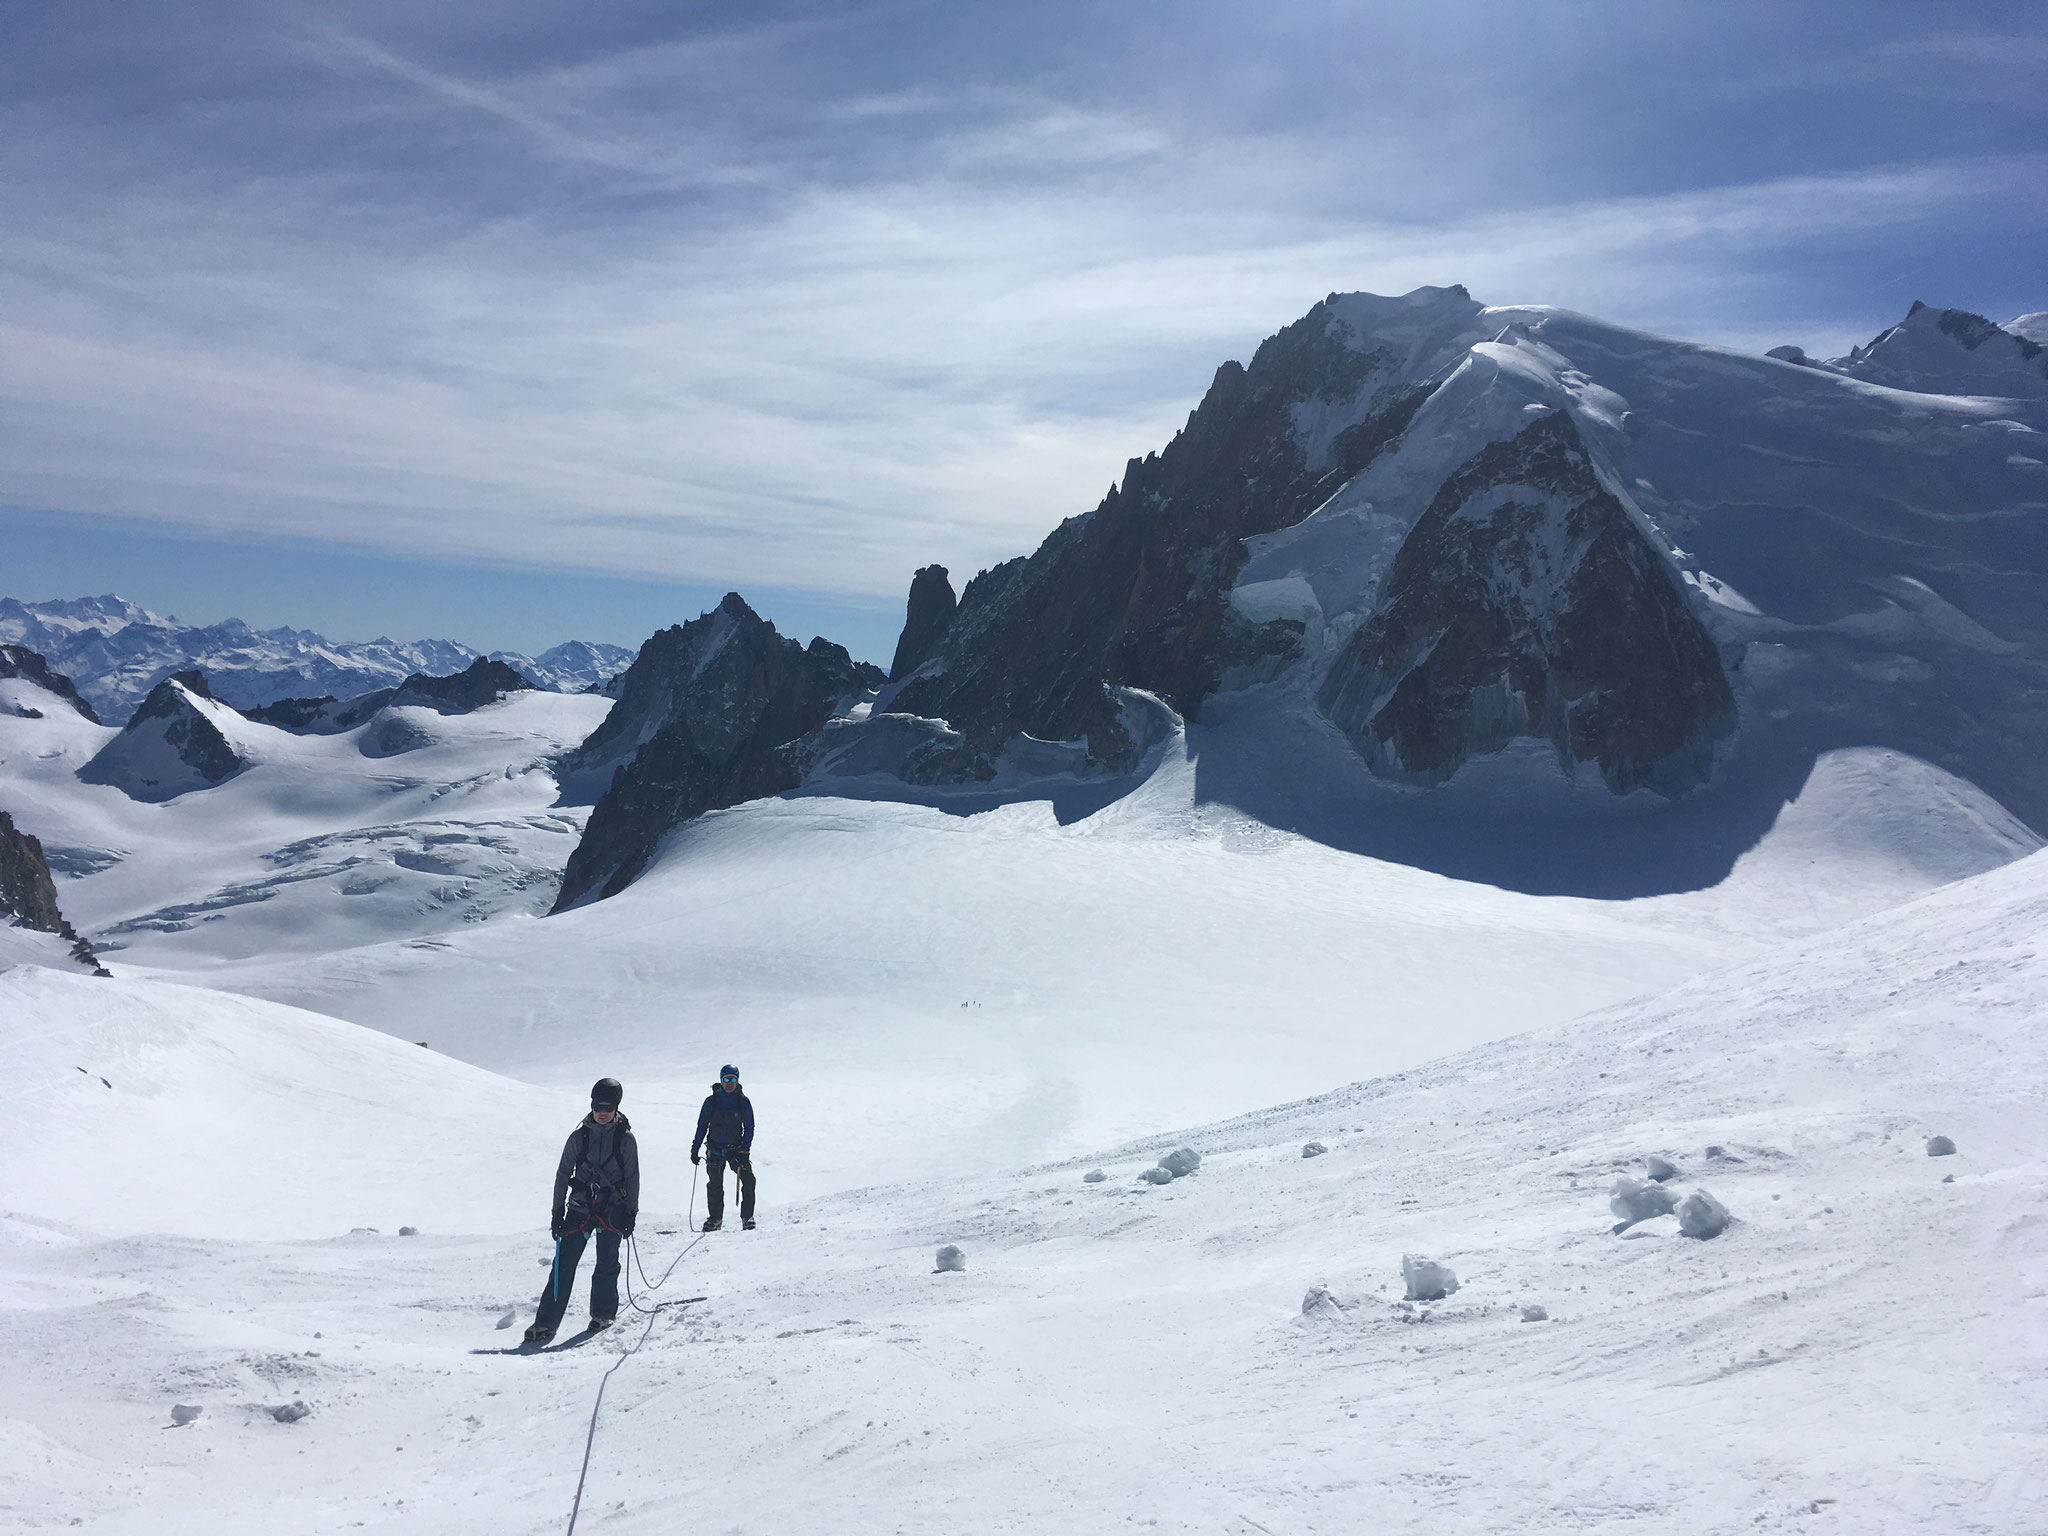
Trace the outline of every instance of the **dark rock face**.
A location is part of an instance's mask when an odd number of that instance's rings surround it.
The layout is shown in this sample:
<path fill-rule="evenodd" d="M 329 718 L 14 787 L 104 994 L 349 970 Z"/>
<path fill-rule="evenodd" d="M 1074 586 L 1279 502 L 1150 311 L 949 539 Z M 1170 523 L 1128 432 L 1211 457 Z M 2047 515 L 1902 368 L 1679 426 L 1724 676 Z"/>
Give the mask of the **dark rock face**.
<path fill-rule="evenodd" d="M 535 685 L 507 663 L 481 657 L 461 672 L 444 676 L 413 673 L 399 687 L 377 689 L 338 701 L 332 696 L 280 699 L 266 705 L 240 711 L 250 720 L 302 734 L 335 734 L 359 726 L 389 707 L 410 706 L 431 709 L 442 715 L 466 714 L 516 692 L 535 690 Z M 429 738 L 400 721 L 387 721 L 363 743 L 366 756 L 389 756 L 422 745 Z"/>
<path fill-rule="evenodd" d="M 1593 761 L 1616 794 L 1643 787 L 1673 796 L 1702 781 L 1711 769 L 1713 744 L 1735 725 L 1734 700 L 1716 650 L 1664 562 L 1597 478 L 1570 417 L 1559 410 L 1540 418 L 1509 441 L 1489 444 L 1445 481 L 1398 551 L 1378 608 L 1339 653 L 1321 687 L 1318 704 L 1380 776 L 1417 784 L 1440 784 L 1471 756 L 1496 751 L 1520 735 L 1549 739 L 1564 766 Z"/>
<path fill-rule="evenodd" d="M 1387 358 L 1352 348 L 1326 302 L 1261 345 L 1249 366 L 1225 363 L 1182 432 L 1160 453 L 1129 461 L 1124 479 L 1093 512 L 1064 522 L 1034 553 L 982 573 L 969 583 L 937 653 L 944 666 L 909 682 L 890 708 L 947 720 L 967 741 L 959 763 L 973 774 L 1020 732 L 1045 740 L 1087 740 L 1090 757 L 1112 770 L 1132 766 L 1142 749 L 1120 722 L 1116 685 L 1151 691 L 1187 717 L 1230 676 L 1271 674 L 1301 652 L 1302 625 L 1290 619 L 1255 625 L 1229 606 L 1228 591 L 1245 558 L 1241 539 L 1292 525 L 1395 442 L 1430 389 L 1388 386 L 1314 463 L 1296 438 L 1295 409 L 1307 403 L 1351 403 Z"/>
<path fill-rule="evenodd" d="M 702 813 L 796 788 L 803 774 L 803 741 L 854 699 L 886 681 L 878 668 L 853 661 L 846 649 L 816 638 L 807 649 L 780 635 L 736 594 L 728 594 L 717 609 L 650 637 L 625 677 L 618 704 L 563 768 L 566 774 L 619 763 L 568 865 L 554 911 L 615 894 L 636 879 L 663 837 L 674 827 Z"/>
<path fill-rule="evenodd" d="M 1958 341 L 1965 349 L 1974 351 L 1988 341 L 2009 336 L 2003 328 L 1986 317 L 1962 309 L 1948 308 L 1938 311 L 1937 325 L 1942 332 Z M 2030 360 L 2040 355 L 2043 348 L 2024 337 L 2010 336 L 2011 341 L 2022 357 Z M 1911 314 L 1928 307 L 1921 302 L 1915 301 Z"/>
<path fill-rule="evenodd" d="M 57 935 L 72 942 L 72 957 L 102 977 L 110 974 L 101 967 L 89 943 L 78 934 L 60 912 L 54 883 L 39 840 L 17 828 L 8 814 L 0 811 L 0 915 L 10 916 L 16 926 Z"/>
<path fill-rule="evenodd" d="M 98 714 L 78 693 L 70 678 L 51 669 L 41 655 L 22 646 L 0 644 L 0 679 L 19 678 L 32 682 L 65 701 L 83 717 L 95 724 L 101 723 Z"/>
<path fill-rule="evenodd" d="M 889 673 L 889 681 L 897 681 L 907 676 L 936 652 L 957 611 L 957 599 L 945 567 L 935 564 L 916 570 L 907 600 L 906 617 Z"/>
<path fill-rule="evenodd" d="M 393 705 L 415 705 L 433 708 L 444 714 L 462 714 L 496 702 L 512 692 L 531 691 L 535 686 L 507 663 L 481 657 L 461 673 L 440 677 L 417 673 L 408 676 L 388 702 Z"/>
<path fill-rule="evenodd" d="M 242 761 L 214 723 L 193 708 L 185 692 L 217 703 L 202 672 L 185 670 L 156 685 L 135 712 L 124 729 L 124 735 L 133 736 L 154 721 L 163 720 L 162 739 L 175 750 L 178 759 L 205 781 L 216 784 L 245 766 Z"/>
<path fill-rule="evenodd" d="M 266 724 L 293 731 L 302 731 L 319 721 L 325 708 L 336 703 L 332 695 L 313 698 L 283 698 L 263 706 L 241 710 L 244 716 L 254 722 Z"/>
<path fill-rule="evenodd" d="M 2039 343 L 2008 330 L 1980 314 L 1953 308 L 1936 309 L 1916 300 L 1905 319 L 1828 366 L 1869 382 L 1900 388 L 1941 393 L 1995 394 L 2031 398 L 2048 395 L 2048 353 Z"/>

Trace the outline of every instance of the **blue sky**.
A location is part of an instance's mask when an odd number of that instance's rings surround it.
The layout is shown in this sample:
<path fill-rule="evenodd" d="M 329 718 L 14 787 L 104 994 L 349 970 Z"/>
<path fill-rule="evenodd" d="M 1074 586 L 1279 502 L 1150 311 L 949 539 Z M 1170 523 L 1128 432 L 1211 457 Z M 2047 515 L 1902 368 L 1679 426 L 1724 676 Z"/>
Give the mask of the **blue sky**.
<path fill-rule="evenodd" d="M 800 639 L 821 631 L 885 661 L 912 568 L 938 559 L 963 579 L 1092 504 L 1130 456 L 1164 444 L 1214 371 L 1329 292 L 1461 281 L 1488 302 L 1555 302 L 1666 333 L 1760 349 L 1787 340 L 1827 354 L 1881 330 L 1918 298 L 2002 317 L 2048 307 L 2048 10 L 2037 4 L 1580 3 L 867 5 L 168 3 L 10 8 L 0 50 L 0 592 L 27 598 L 113 590 L 190 619 L 306 624 L 346 639 L 386 631 L 533 650 L 569 636 L 629 643 L 737 588 Z"/>

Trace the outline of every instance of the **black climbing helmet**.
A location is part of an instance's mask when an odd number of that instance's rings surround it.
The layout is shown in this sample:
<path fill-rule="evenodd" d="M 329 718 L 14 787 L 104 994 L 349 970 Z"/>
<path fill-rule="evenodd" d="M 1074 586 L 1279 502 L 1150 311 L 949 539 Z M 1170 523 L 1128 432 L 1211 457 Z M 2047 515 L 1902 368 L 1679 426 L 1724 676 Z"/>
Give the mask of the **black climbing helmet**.
<path fill-rule="evenodd" d="M 737 1068 L 730 1063 L 721 1068 L 719 1076 L 722 1083 L 738 1083 L 741 1078 Z"/>
<path fill-rule="evenodd" d="M 592 1087 L 590 1097 L 593 1109 L 600 1108 L 616 1109 L 621 1102 L 623 1093 L 622 1085 L 614 1078 L 606 1077 L 597 1081 Z"/>

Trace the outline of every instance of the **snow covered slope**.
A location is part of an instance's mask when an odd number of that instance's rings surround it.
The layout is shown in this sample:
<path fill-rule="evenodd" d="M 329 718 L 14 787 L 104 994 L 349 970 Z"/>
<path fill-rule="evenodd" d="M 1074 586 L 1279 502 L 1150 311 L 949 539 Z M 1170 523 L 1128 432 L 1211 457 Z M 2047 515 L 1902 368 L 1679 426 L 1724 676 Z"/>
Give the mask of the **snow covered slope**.
<path fill-rule="evenodd" d="M 347 696 L 396 685 L 415 672 L 439 676 L 460 672 L 483 653 L 447 640 L 334 642 L 312 631 L 283 628 L 259 632 L 236 618 L 206 626 L 191 626 L 112 595 L 30 603 L 0 596 L 0 642 L 23 645 L 69 676 L 106 719 L 124 719 L 157 683 L 177 672 L 202 669 L 227 704 L 250 708 L 284 697 Z M 574 693 L 623 671 L 634 652 L 617 646 L 572 640 L 533 657 L 505 651 L 490 653 L 544 687 Z"/>
<path fill-rule="evenodd" d="M 1585 1020 L 1286 1106 L 1065 1161 L 847 1190 L 696 1247 L 662 1293 L 707 1300 L 529 1360 L 488 1354 L 503 1309 L 525 1318 L 548 1258 L 537 1214 L 504 1238 L 345 1233 L 361 1170 L 286 1155 L 276 1177 L 329 1206 L 329 1237 L 296 1213 L 261 1240 L 229 1209 L 212 1237 L 94 1236 L 61 1179 L 9 1185 L 10 1240 L 0 1257 L 0 1333 L 11 1366 L 0 1502 L 15 1523 L 102 1531 L 561 1530 L 599 1377 L 632 1344 L 603 1401 L 582 1519 L 612 1532 L 671 1531 L 705 1507 L 705 1466 L 676 1452 L 719 1423 L 721 1530 L 1138 1529 L 1251 1533 L 1969 1531 L 2022 1536 L 2048 1523 L 2040 1381 L 2048 1371 L 2047 989 L 2048 856 L 2034 856 L 1840 931 Z M 553 1148 L 506 1134 L 499 1086 L 409 1048 L 292 1020 L 290 1057 L 276 1011 L 184 993 L 216 1016 L 173 1020 L 165 987 L 108 1021 L 107 1049 L 141 1031 L 134 1067 L 148 1083 L 205 1082 L 228 1119 L 244 1104 L 304 1118 L 311 1152 L 348 1099 L 415 1062 L 384 1131 L 402 1156 L 415 1094 L 433 1094 L 431 1162 L 496 1146 L 542 1191 Z M 1707 1242 L 1674 1235 L 1669 1217 L 1614 1235 L 1607 1190 L 1654 1153 L 1727 1206 L 1735 1224 Z M 48 1045 L 27 1029 L 39 1089 L 88 1133 L 120 1135 L 123 1094 L 73 1071 L 90 1029 Z M 656 1163 L 640 1228 L 652 1275 L 684 1250 L 685 1167 Z M 1448 1263 L 1462 1284 L 1442 1302 L 1401 1301 L 1404 1253 Z M 103 983 L 37 981 L 27 996 L 55 1030 Z M 211 1158 L 220 1120 L 164 1124 L 161 1152 Z M 1182 1143 L 1204 1154 L 1198 1172 L 1156 1189 L 1133 1176 Z M 851 1093 L 814 1133 L 857 1142 L 874 1099 Z M 429 1210 L 462 1192 L 425 1178 L 407 1192 Z M 934 1248 L 963 1246 L 965 1272 L 933 1274 Z M 203 1410 L 187 1429 L 168 1430 L 174 1403 Z M 250 1066 L 211 1060 L 223 1041 L 247 1053 Z M 10 1107 L 10 1140 L 43 1124 Z M 1312 1286 L 1336 1302 L 1303 1314 Z"/>
<path fill-rule="evenodd" d="M 204 935 L 131 933 L 109 963 L 142 962 L 433 1043 L 477 1065 L 573 1090 L 608 1072 L 685 1125 L 721 1062 L 740 1063 L 775 1128 L 763 1138 L 778 1197 L 955 1166 L 1035 1160 L 1317 1091 L 1331 1082 L 1400 1069 L 1450 1050 L 1573 1016 L 1873 912 L 2039 847 L 2033 835 L 1968 786 L 1890 753 L 1831 756 L 1730 879 L 1710 891 L 1628 902 L 1536 897 L 1349 854 L 1196 801 L 1199 765 L 1177 739 L 1139 789 L 1064 827 L 1044 800 L 953 808 L 816 795 L 758 802 L 704 817 L 673 834 L 642 879 L 616 898 L 538 921 L 512 916 L 434 939 L 275 958 Z"/>
<path fill-rule="evenodd" d="M 428 1223 L 442 1230 L 505 1230 L 529 1222 L 537 1203 L 528 1164 L 546 1158 L 553 1121 L 539 1092 L 374 1031 L 272 1003 L 161 983 L 96 979 L 25 964 L 0 973 L 0 1053 L 11 1089 L 0 1114 L 0 1143 L 8 1148 L 10 1211 L 66 1228 L 108 1234 L 165 1233 L 234 1238 L 326 1237 L 361 1224 L 394 1233 L 399 1224 Z"/>

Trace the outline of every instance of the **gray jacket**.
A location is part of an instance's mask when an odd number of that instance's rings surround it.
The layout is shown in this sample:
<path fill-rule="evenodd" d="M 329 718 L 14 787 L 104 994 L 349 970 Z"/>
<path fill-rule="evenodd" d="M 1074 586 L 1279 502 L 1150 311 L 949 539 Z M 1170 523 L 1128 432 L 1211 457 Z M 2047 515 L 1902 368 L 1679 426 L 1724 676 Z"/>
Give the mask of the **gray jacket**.
<path fill-rule="evenodd" d="M 635 1220 L 641 1182 L 636 1140 L 626 1117 L 618 1113 L 610 1126 L 601 1126 L 587 1115 L 565 1142 L 554 1184 L 552 1212 L 555 1223 L 563 1222 L 567 1205 L 599 1215 L 615 1226 Z"/>

